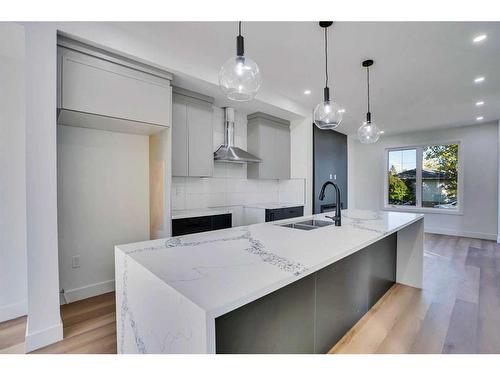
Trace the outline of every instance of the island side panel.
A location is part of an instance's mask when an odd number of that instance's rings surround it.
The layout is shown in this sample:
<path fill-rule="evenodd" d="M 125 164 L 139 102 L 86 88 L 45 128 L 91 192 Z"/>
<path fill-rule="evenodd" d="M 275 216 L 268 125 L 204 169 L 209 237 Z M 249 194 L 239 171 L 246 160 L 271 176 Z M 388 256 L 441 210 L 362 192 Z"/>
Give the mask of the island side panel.
<path fill-rule="evenodd" d="M 205 312 L 177 292 L 116 247 L 115 252 L 115 262 L 117 345 L 118 353 L 122 354 L 171 353 L 208 353 L 213 344 L 207 342 L 207 320 Z"/>
<path fill-rule="evenodd" d="M 423 263 L 424 241 L 424 218 L 423 218 L 410 225 L 398 231 L 397 250 L 397 263 L 396 280 L 398 283 L 407 285 L 418 288 L 422 288 L 423 276 Z"/>
<path fill-rule="evenodd" d="M 316 272 L 215 319 L 216 333 L 216 352 L 237 354 L 302 353 L 327 353 L 335 344 L 392 286 L 396 279 L 397 234 L 394 233 Z"/>

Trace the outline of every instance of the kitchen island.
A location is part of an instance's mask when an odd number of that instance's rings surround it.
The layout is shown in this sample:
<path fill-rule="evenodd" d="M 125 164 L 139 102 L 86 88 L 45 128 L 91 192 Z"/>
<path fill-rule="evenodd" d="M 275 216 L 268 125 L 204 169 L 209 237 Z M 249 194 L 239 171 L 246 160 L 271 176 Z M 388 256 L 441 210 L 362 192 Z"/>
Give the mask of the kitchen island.
<path fill-rule="evenodd" d="M 395 282 L 420 288 L 422 284 L 423 238 L 423 214 L 345 210 L 342 214 L 342 227 L 330 225 L 309 230 L 303 230 L 280 225 L 310 219 L 332 221 L 323 214 L 170 238 L 115 246 L 115 263 L 118 353 L 325 353 L 341 338 Z"/>

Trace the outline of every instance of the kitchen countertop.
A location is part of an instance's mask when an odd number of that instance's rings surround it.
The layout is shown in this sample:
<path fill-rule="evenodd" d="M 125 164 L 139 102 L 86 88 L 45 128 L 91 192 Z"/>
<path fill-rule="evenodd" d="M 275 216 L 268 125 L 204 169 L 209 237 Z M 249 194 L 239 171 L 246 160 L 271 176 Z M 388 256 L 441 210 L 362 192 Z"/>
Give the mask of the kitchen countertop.
<path fill-rule="evenodd" d="M 422 214 L 394 212 L 379 212 L 355 210 L 343 210 L 342 215 L 342 227 L 328 226 L 307 231 L 283 227 L 276 224 L 305 220 L 309 218 L 328 220 L 323 214 L 284 220 L 278 222 L 257 224 L 158 240 L 116 246 L 118 259 L 129 259 L 155 276 L 185 299 L 196 305 L 209 317 L 217 317 L 287 285 L 305 276 L 323 268 L 423 218 Z"/>

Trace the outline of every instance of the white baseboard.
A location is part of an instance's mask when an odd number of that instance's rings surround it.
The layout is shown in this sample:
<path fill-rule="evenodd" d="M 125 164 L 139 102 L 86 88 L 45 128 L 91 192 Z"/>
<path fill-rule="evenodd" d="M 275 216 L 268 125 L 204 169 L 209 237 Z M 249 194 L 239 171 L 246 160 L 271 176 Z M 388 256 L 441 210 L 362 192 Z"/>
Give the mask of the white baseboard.
<path fill-rule="evenodd" d="M 2 322 L 17 318 L 22 316 L 27 315 L 27 300 L 23 300 L 16 303 L 4 306 L 0 306 L 0 322 Z"/>
<path fill-rule="evenodd" d="M 26 327 L 25 347 L 26 353 L 33 351 L 59 341 L 63 339 L 63 326 L 61 320 L 59 320 L 59 323 L 55 325 L 42 330 L 33 332 L 29 332 L 30 320 L 28 315 L 27 329 Z"/>
<path fill-rule="evenodd" d="M 500 238 L 500 236 L 497 237 L 497 234 L 485 233 L 478 232 L 460 231 L 453 230 L 440 228 L 426 228 L 425 233 L 446 235 L 464 237 L 480 239 L 498 241 Z"/>
<path fill-rule="evenodd" d="M 86 286 L 65 291 L 64 296 L 66 303 L 69 303 L 88 298 L 114 291 L 115 289 L 115 279 L 93 284 L 91 284 Z"/>

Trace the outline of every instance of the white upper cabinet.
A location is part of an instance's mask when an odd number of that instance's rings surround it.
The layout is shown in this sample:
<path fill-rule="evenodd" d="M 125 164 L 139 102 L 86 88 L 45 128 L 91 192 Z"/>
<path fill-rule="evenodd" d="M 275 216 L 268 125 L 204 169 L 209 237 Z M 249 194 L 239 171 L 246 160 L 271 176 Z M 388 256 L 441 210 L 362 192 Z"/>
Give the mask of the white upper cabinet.
<path fill-rule="evenodd" d="M 248 116 L 247 135 L 248 133 L 247 146 L 249 152 L 259 157 L 263 160 L 261 163 L 249 163 L 247 169 L 248 178 L 261 179 L 290 179 L 290 125 L 289 121 L 285 120 L 259 112 Z"/>
<path fill-rule="evenodd" d="M 213 99 L 209 97 L 186 90 L 178 88 L 174 88 L 172 111 L 172 176 L 179 176 L 205 177 L 214 175 L 213 174 Z"/>
<path fill-rule="evenodd" d="M 76 118 L 75 114 L 86 114 L 82 122 L 94 116 L 109 117 L 111 125 L 119 127 L 110 130 L 120 131 L 119 126 L 123 122 L 124 128 L 134 122 L 164 127 L 171 125 L 171 90 L 169 73 L 126 59 L 122 60 L 116 56 L 76 44 L 77 51 L 72 45 L 63 44 L 58 46 L 58 108 L 64 111 L 72 111 L 71 118 Z M 95 123 L 104 123 L 103 119 L 91 121 Z M 68 118 L 67 114 L 62 118 Z"/>

